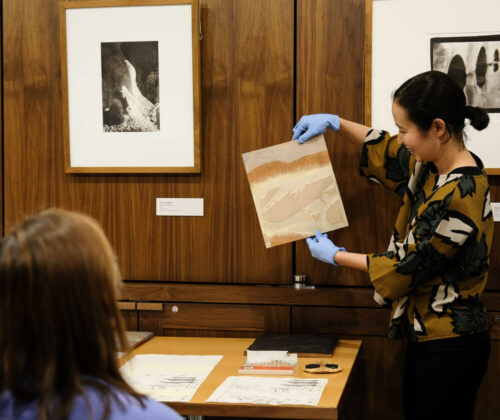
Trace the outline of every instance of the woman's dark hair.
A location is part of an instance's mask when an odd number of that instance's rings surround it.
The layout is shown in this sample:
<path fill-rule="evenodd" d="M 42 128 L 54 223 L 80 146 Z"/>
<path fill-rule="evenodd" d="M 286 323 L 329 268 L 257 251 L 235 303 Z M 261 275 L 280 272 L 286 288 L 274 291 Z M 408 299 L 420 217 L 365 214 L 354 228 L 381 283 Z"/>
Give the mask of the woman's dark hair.
<path fill-rule="evenodd" d="M 435 118 L 441 118 L 449 129 L 459 141 L 463 141 L 463 131 L 465 124 L 465 119 L 469 119 L 472 126 L 477 130 L 481 130 L 487 127 L 489 122 L 489 115 L 480 108 L 466 105 L 466 98 L 464 92 L 453 79 L 443 72 L 435 71 L 429 71 L 416 75 L 405 82 L 393 93 L 393 101 L 405 109 L 410 120 L 418 126 L 420 130 L 425 131 L 429 130 Z"/>
<path fill-rule="evenodd" d="M 16 226 L 0 243 L 0 392 L 8 390 L 19 403 L 37 402 L 39 420 L 61 420 L 69 417 L 75 398 L 80 394 L 88 402 L 83 386 L 93 386 L 101 395 L 104 402 L 103 419 L 109 417 L 112 398 L 120 404 L 116 391 L 122 391 L 134 397 L 142 404 L 142 397 L 125 382 L 118 369 L 116 352 L 127 347 L 122 319 L 116 301 L 121 279 L 113 250 L 97 222 L 88 216 L 63 210 L 51 209 L 30 218 Z"/>

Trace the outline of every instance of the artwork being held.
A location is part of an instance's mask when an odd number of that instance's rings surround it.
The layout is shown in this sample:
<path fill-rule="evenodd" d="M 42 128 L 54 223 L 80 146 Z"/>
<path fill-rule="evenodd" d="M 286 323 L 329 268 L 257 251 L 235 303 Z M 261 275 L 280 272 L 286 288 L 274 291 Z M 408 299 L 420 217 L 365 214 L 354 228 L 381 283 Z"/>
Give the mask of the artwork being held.
<path fill-rule="evenodd" d="M 103 126 L 104 132 L 147 132 L 160 131 L 159 80 L 158 53 L 158 41 L 149 42 L 101 42 L 102 92 Z"/>
<path fill-rule="evenodd" d="M 267 248 L 313 236 L 317 230 L 325 232 L 345 227 L 348 223 L 323 135 L 319 136 L 299 146 L 298 141 L 291 141 L 246 153 L 242 155 L 265 243 Z"/>
<path fill-rule="evenodd" d="M 500 35 L 489 35 L 485 36 L 476 36 L 436 38 L 431 38 L 431 57 L 432 69 L 446 73 L 455 80 L 464 91 L 468 105 L 480 107 L 491 113 L 500 111 Z"/>

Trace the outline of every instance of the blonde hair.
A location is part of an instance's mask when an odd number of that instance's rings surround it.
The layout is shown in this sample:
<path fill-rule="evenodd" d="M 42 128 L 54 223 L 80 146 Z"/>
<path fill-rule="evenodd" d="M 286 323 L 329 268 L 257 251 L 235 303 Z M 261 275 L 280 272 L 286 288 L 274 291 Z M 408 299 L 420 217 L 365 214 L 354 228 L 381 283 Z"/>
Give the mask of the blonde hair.
<path fill-rule="evenodd" d="M 121 278 L 113 251 L 101 228 L 95 220 L 85 215 L 59 209 L 50 209 L 32 217 L 19 224 L 1 241 L 0 254 L 0 391 L 8 390 L 18 402 L 37 401 L 40 420 L 65 419 L 70 415 L 75 396 L 82 394 L 86 399 L 83 385 L 94 386 L 104 396 L 105 406 L 103 419 L 109 416 L 112 397 L 118 402 L 116 390 L 124 391 L 142 402 L 142 396 L 136 392 L 123 380 L 118 368 L 116 352 L 127 347 L 123 323 L 116 301 Z"/>

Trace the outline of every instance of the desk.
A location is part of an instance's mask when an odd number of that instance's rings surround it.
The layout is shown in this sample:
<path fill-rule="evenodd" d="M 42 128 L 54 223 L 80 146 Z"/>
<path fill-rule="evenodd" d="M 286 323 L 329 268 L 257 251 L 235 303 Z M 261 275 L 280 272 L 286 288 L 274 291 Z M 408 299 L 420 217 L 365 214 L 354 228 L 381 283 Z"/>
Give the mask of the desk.
<path fill-rule="evenodd" d="M 245 360 L 244 351 L 255 339 L 249 338 L 211 338 L 179 337 L 154 337 L 120 360 L 121 365 L 137 354 L 207 355 L 223 355 L 222 359 L 199 388 L 189 403 L 169 402 L 168 405 L 183 415 L 242 417 L 291 418 L 300 419 L 337 419 L 340 400 L 361 345 L 361 340 L 340 340 L 335 350 L 332 358 L 299 358 L 299 363 L 294 377 L 303 378 L 323 378 L 329 379 L 318 405 L 312 406 L 231 404 L 225 403 L 209 403 L 205 402 L 220 384 L 229 376 L 238 376 L 238 370 Z M 331 374 L 310 374 L 303 371 L 304 365 L 322 360 L 338 364 L 343 368 L 342 372 Z M 272 375 L 262 375 L 268 377 Z"/>

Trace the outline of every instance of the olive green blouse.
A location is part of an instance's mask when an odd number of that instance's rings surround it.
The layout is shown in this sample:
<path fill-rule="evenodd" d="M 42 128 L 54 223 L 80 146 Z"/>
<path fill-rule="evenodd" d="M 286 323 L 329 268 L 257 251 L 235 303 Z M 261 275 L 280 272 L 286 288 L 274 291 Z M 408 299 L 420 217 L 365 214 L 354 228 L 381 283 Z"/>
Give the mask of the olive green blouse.
<path fill-rule="evenodd" d="M 417 162 L 407 149 L 397 143 L 397 136 L 391 136 L 385 131 L 371 129 L 367 134 L 363 148 L 360 168 L 362 174 L 394 191 L 402 197 L 402 203 L 387 251 L 379 254 L 369 254 L 367 258 L 369 275 L 375 289 L 375 301 L 392 308 L 389 337 L 397 338 L 406 337 L 411 341 L 424 341 L 485 332 L 488 328 L 487 315 L 480 297 L 486 285 L 494 226 L 490 201 L 490 193 L 487 176 L 480 159 L 473 155 L 477 163 L 477 167 L 460 167 L 445 175 L 438 175 L 434 164 Z"/>

